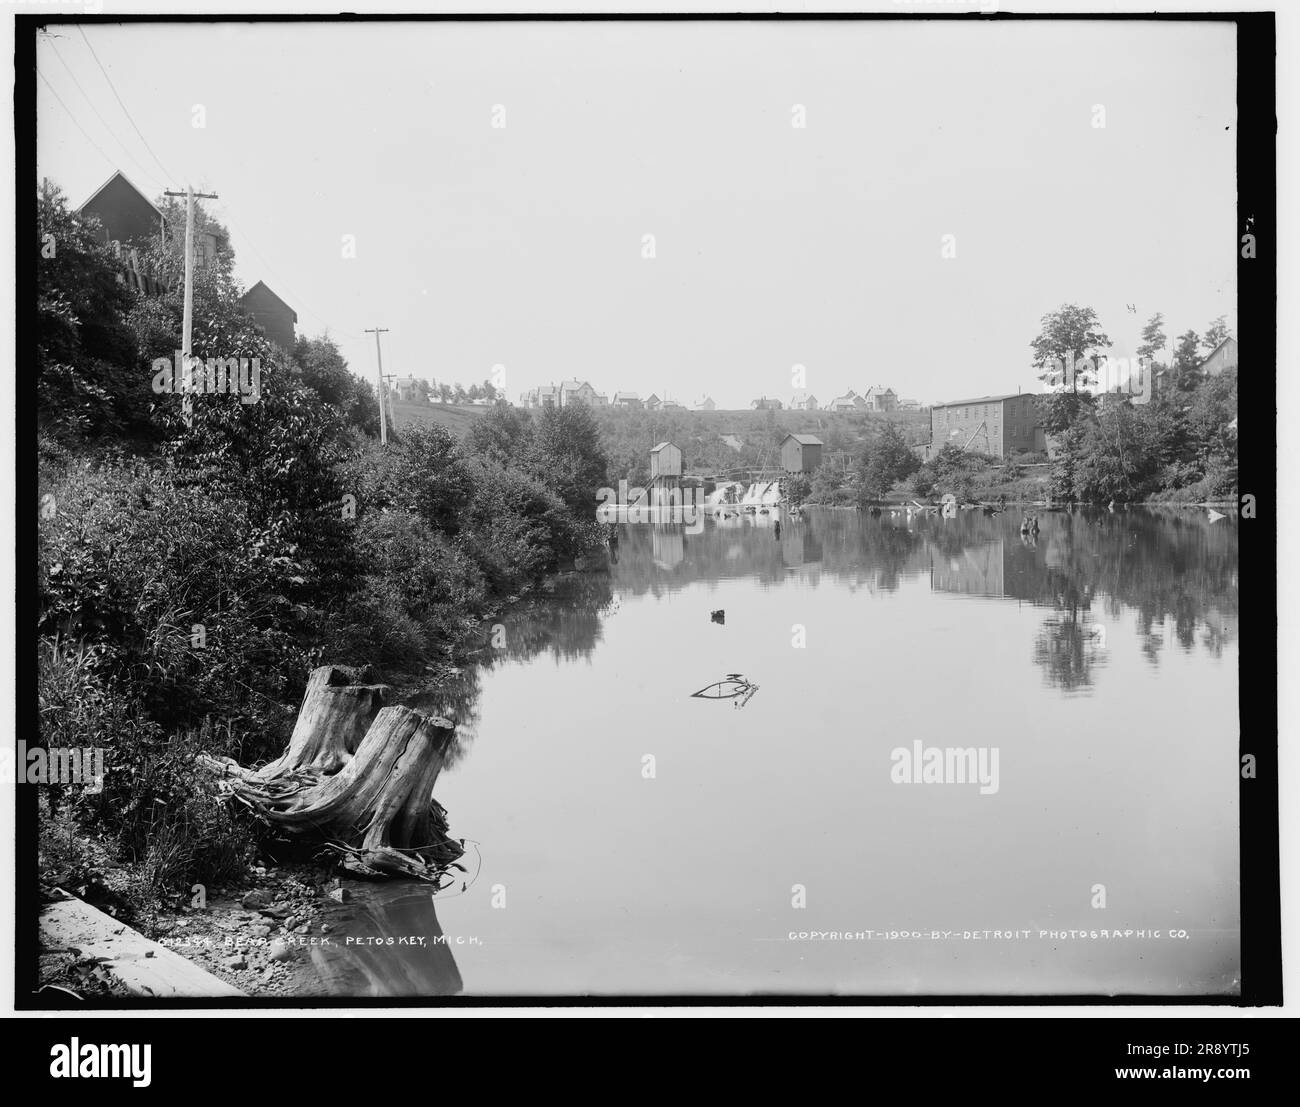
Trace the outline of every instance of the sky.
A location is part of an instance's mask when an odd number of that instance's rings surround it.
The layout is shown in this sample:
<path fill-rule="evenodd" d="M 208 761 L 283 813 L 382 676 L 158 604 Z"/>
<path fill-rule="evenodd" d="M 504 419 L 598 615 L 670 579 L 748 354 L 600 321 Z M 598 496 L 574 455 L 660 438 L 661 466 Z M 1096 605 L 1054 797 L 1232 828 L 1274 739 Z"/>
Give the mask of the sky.
<path fill-rule="evenodd" d="M 299 333 L 331 335 L 356 373 L 375 377 L 374 327 L 383 327 L 384 372 L 469 384 L 496 375 L 512 400 L 534 386 L 576 376 L 612 396 L 618 389 L 739 408 L 761 395 L 786 399 L 800 379 L 820 401 L 877 384 L 926 403 L 1039 387 L 1029 349 L 1044 314 L 1069 301 L 1095 307 L 1119 357 L 1132 355 L 1147 317 L 1163 311 L 1170 338 L 1224 315 L 1236 335 L 1235 34 L 1231 24 L 1079 21 L 895 22 L 160 23 L 50 27 L 38 44 L 38 96 L 38 175 L 51 177 L 78 206 L 118 168 L 149 196 L 192 184 L 232 232 L 241 282 L 263 281 L 298 311 Z"/>

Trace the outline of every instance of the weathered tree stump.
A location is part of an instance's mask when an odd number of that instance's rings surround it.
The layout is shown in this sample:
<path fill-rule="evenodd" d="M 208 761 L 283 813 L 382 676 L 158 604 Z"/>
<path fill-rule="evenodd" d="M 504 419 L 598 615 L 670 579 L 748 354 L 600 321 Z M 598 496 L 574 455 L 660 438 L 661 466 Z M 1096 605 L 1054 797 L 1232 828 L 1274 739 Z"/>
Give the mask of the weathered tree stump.
<path fill-rule="evenodd" d="M 446 811 L 431 796 L 455 733 L 454 723 L 401 705 L 381 707 L 389 687 L 343 683 L 353 674 L 328 666 L 313 671 L 288 750 L 281 758 L 257 771 L 244 770 L 230 761 L 208 758 L 211 767 L 225 776 L 225 789 L 269 822 L 291 834 L 314 837 L 343 854 L 347 868 L 364 876 L 400 875 L 438 882 L 464 849 L 447 835 Z"/>
<path fill-rule="evenodd" d="M 332 776 L 348 762 L 391 692 L 390 686 L 379 684 L 357 684 L 355 672 L 336 666 L 323 666 L 312 671 L 287 751 L 281 757 L 260 769 L 257 775 L 265 779 L 296 772 L 310 772 Z"/>

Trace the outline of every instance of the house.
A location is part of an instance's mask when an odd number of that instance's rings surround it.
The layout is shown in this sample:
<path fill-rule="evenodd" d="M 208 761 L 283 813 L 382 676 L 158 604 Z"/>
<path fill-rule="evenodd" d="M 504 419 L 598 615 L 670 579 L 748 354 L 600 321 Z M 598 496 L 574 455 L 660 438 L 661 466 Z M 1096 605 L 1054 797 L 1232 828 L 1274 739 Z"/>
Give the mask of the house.
<path fill-rule="evenodd" d="M 782 410 L 783 406 L 781 400 L 764 396 L 752 401 L 750 405 L 751 409 L 756 410 L 764 410 L 777 411 Z"/>
<path fill-rule="evenodd" d="M 678 410 L 682 411 L 686 410 L 685 405 L 677 401 L 665 398 L 661 405 L 661 410 Z"/>
<path fill-rule="evenodd" d="M 1219 344 L 1199 368 L 1208 376 L 1217 376 L 1226 369 L 1238 367 L 1238 341 L 1230 337 Z"/>
<path fill-rule="evenodd" d="M 245 311 L 264 332 L 267 338 L 287 352 L 292 350 L 295 341 L 294 327 L 297 322 L 297 313 L 267 286 L 260 280 L 239 299 Z"/>
<path fill-rule="evenodd" d="M 644 407 L 648 411 L 656 411 L 660 409 L 662 405 L 662 401 L 653 393 L 646 399 Z"/>
<path fill-rule="evenodd" d="M 522 406 L 535 409 L 550 406 L 559 406 L 559 388 L 553 384 L 540 386 L 523 394 L 521 398 Z"/>
<path fill-rule="evenodd" d="M 716 410 L 716 404 L 711 397 L 707 396 L 695 405 L 695 410 L 700 411 L 712 411 Z"/>
<path fill-rule="evenodd" d="M 805 389 L 800 389 L 795 391 L 787 405 L 789 410 L 812 411 L 818 410 L 817 398 Z"/>
<path fill-rule="evenodd" d="M 898 402 L 898 410 L 902 411 L 919 412 L 922 408 L 922 404 L 917 400 L 909 398 L 900 398 Z"/>
<path fill-rule="evenodd" d="M 866 405 L 865 400 L 856 394 L 852 389 L 845 394 L 831 401 L 827 409 L 834 412 L 852 412 L 864 410 Z"/>
<path fill-rule="evenodd" d="M 563 407 L 575 402 L 583 403 L 589 406 L 596 406 L 596 398 L 597 394 L 589 382 L 581 382 L 575 379 L 561 381 L 559 388 L 559 406 Z"/>
<path fill-rule="evenodd" d="M 821 465 L 822 460 L 823 442 L 818 438 L 809 434 L 787 434 L 780 446 L 781 468 L 789 473 L 811 473 Z"/>
<path fill-rule="evenodd" d="M 116 241 L 126 245 L 144 246 L 164 233 L 166 226 L 165 215 L 118 170 L 76 210 L 83 217 L 95 216 L 99 219 L 101 240 L 107 243 Z"/>
<path fill-rule="evenodd" d="M 613 402 L 613 406 L 617 408 L 630 409 L 639 409 L 643 406 L 638 393 L 629 391 L 617 391 L 614 395 Z"/>
<path fill-rule="evenodd" d="M 897 395 L 892 388 L 882 388 L 878 385 L 870 387 L 863 397 L 867 409 L 882 412 L 890 412 L 898 410 L 899 403 Z"/>
<path fill-rule="evenodd" d="M 412 376 L 394 378 L 391 385 L 393 391 L 401 402 L 419 402 L 427 399 L 427 383 Z"/>
<path fill-rule="evenodd" d="M 596 407 L 609 407 L 609 402 L 608 395 L 602 392 L 595 392 L 592 398 L 592 404 Z"/>
<path fill-rule="evenodd" d="M 1035 397 L 1028 394 L 1015 393 L 988 396 L 931 405 L 931 456 L 946 444 L 951 443 L 962 449 L 1003 457 L 1022 452 L 1047 452 L 1047 441 Z"/>

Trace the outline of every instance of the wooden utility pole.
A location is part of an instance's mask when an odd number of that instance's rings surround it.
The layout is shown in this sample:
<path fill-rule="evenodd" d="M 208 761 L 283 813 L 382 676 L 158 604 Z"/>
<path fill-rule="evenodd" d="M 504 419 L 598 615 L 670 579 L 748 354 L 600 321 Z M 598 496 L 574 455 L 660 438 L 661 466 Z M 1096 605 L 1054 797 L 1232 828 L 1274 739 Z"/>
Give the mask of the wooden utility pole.
<path fill-rule="evenodd" d="M 377 363 L 378 367 L 378 389 L 377 396 L 379 407 L 379 417 L 381 437 L 381 445 L 387 445 L 387 433 L 385 417 L 385 386 L 382 365 L 382 356 L 380 344 L 380 334 L 389 332 L 387 328 L 367 328 L 364 333 L 374 333 L 376 338 Z"/>
<path fill-rule="evenodd" d="M 166 191 L 164 195 L 178 197 L 183 195 L 186 199 L 186 220 L 185 243 L 182 356 L 183 378 L 183 406 L 184 418 L 187 426 L 192 425 L 192 388 L 193 384 L 192 357 L 193 271 L 194 199 L 199 198 L 218 199 L 216 194 L 194 193 L 192 186 L 187 185 L 185 192 Z"/>

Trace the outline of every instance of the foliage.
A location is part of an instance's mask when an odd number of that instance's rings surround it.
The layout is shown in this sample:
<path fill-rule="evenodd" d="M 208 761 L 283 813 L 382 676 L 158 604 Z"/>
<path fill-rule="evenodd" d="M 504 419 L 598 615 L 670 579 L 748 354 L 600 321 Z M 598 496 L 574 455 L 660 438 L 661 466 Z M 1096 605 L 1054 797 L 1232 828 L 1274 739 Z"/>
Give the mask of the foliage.
<path fill-rule="evenodd" d="M 98 440 L 111 436 L 147 439 L 151 435 L 147 412 L 151 376 L 138 358 L 134 338 L 124 319 L 137 295 L 119 279 L 117 258 L 99 239 L 95 227 L 71 212 L 61 191 L 47 180 L 41 184 L 37 205 L 37 422 L 46 434 L 68 440 Z"/>
<path fill-rule="evenodd" d="M 326 334 L 316 338 L 298 336 L 290 361 L 306 385 L 313 389 L 323 402 L 339 410 L 345 424 L 367 435 L 379 436 L 379 410 L 375 395 L 369 384 L 350 371 L 336 344 Z"/>
<path fill-rule="evenodd" d="M 883 499 L 898 481 L 903 480 L 915 473 L 921 464 L 895 425 L 891 423 L 885 426 L 873 442 L 869 444 L 860 456 L 856 469 L 856 474 L 860 498 L 864 502 Z"/>
<path fill-rule="evenodd" d="M 1042 317 L 1040 334 L 1030 344 L 1034 352 L 1033 365 L 1039 370 L 1039 379 L 1056 391 L 1074 393 L 1097 383 L 1089 368 L 1112 344 L 1108 336 L 1101 331 L 1097 315 L 1092 308 L 1068 303 Z"/>

